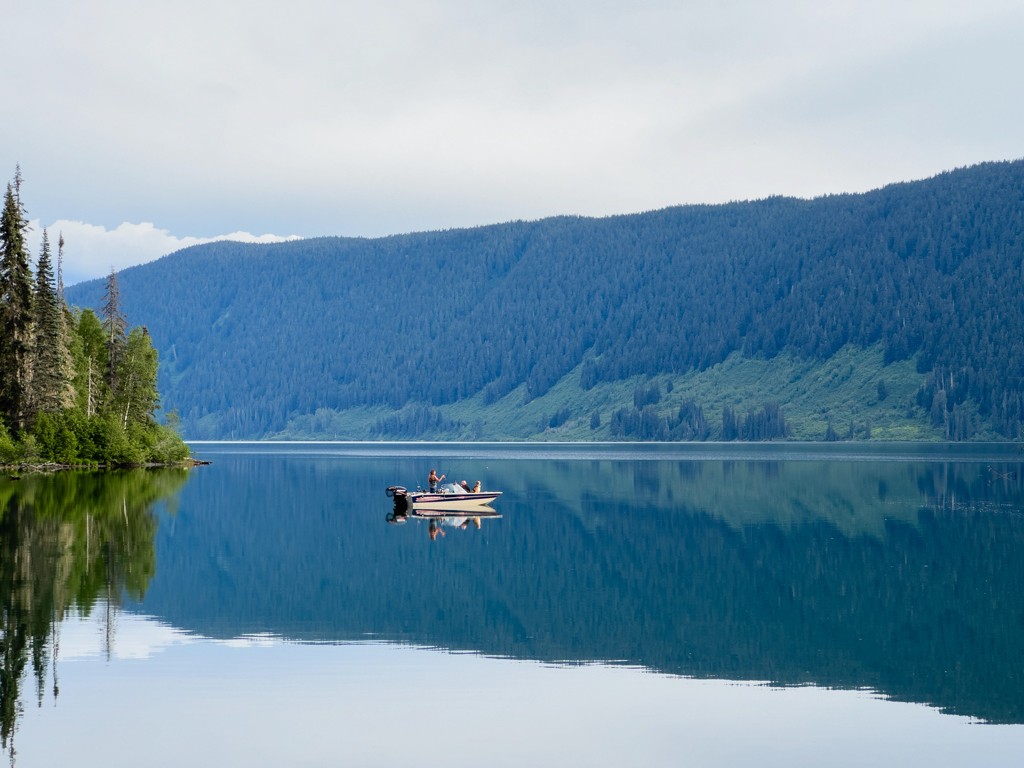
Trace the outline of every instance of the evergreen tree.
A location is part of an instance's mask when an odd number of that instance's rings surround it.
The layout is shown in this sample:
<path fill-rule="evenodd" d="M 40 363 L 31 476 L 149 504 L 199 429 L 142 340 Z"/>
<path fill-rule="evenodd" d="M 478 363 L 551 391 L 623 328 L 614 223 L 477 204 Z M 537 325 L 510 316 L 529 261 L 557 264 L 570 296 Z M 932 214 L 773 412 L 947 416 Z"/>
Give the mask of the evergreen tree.
<path fill-rule="evenodd" d="M 839 440 L 833 425 L 831 418 L 829 418 L 826 432 L 825 437 L 825 441 L 831 442 Z"/>
<path fill-rule="evenodd" d="M 38 412 L 54 413 L 72 405 L 73 401 L 69 388 L 66 342 L 63 326 L 63 315 L 54 286 L 48 235 L 44 228 L 41 253 L 38 261 L 33 305 L 34 327 L 34 341 L 30 405 L 29 410 L 33 416 Z"/>
<path fill-rule="evenodd" d="M 734 411 L 728 406 L 724 406 L 722 414 L 722 432 L 721 439 L 724 441 L 731 441 L 736 439 L 739 435 L 739 427 L 738 420 Z"/>
<path fill-rule="evenodd" d="M 65 243 L 62 232 L 59 233 L 58 250 L 57 275 L 57 297 L 58 303 L 62 311 L 66 308 L 66 304 L 64 288 L 62 264 L 63 264 L 63 250 Z"/>
<path fill-rule="evenodd" d="M 69 407 L 74 404 L 75 392 L 73 382 L 76 370 L 73 357 L 71 352 L 72 340 L 69 330 L 74 319 L 65 298 L 62 270 L 64 239 L 60 231 L 58 245 L 57 294 L 57 301 L 60 320 L 60 329 L 62 357 L 62 365 L 65 380 L 66 398 L 69 402 Z"/>
<path fill-rule="evenodd" d="M 32 276 L 25 244 L 25 235 L 28 229 L 27 215 L 20 199 L 21 174 L 18 167 L 13 182 L 7 186 L 2 214 L 0 218 L 0 321 L 0 410 L 13 428 L 23 428 L 30 383 L 31 366 Z"/>
<path fill-rule="evenodd" d="M 68 465 L 97 461 L 110 466 L 155 462 L 177 462 L 188 458 L 188 449 L 175 430 L 158 424 L 153 416 L 160 403 L 157 388 L 158 357 L 145 325 L 127 334 L 115 272 L 110 274 L 103 324 L 90 309 L 72 315 L 63 298 L 63 236 L 58 241 L 56 282 L 48 232 L 44 230 L 35 281 L 25 251 L 26 216 L 19 195 L 21 178 L 19 172 L 7 190 L 0 231 L 3 249 L 0 313 L 0 391 L 5 419 L 0 417 L 0 463 L 45 461 Z"/>
<path fill-rule="evenodd" d="M 107 383 L 111 390 L 116 393 L 118 389 L 118 375 L 127 342 L 127 321 L 121 307 L 121 300 L 116 271 L 112 268 L 105 285 L 106 292 L 103 298 L 103 304 L 101 312 L 107 337 L 107 356 L 108 360 Z"/>

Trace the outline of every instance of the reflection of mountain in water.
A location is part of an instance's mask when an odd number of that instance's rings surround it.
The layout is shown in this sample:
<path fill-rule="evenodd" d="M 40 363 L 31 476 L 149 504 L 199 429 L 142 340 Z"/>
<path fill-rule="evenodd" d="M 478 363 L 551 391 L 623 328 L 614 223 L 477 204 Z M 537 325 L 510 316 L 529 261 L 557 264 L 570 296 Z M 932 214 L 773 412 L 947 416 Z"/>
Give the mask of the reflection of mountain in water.
<path fill-rule="evenodd" d="M 43 701 L 45 681 L 58 634 L 57 625 L 70 609 L 88 615 L 101 597 L 107 609 L 119 603 L 124 592 L 140 600 L 155 571 L 154 537 L 157 519 L 150 513 L 154 502 L 175 492 L 188 478 L 184 470 L 135 471 L 127 472 L 93 473 L 60 473 L 52 476 L 28 475 L 19 481 L 0 479 L 0 603 L 2 607 L 0 650 L 0 735 L 5 750 L 9 745 L 13 759 L 13 736 L 18 713 L 20 688 L 30 660 L 39 704 Z M 55 673 L 54 696 L 58 694 Z"/>
<path fill-rule="evenodd" d="M 1019 477 L 1000 479 L 981 464 L 529 461 L 463 461 L 457 475 L 505 492 L 498 507 L 505 519 L 431 542 L 423 525 L 387 526 L 385 486 L 426 477 L 430 465 L 417 459 L 323 460 L 222 457 L 185 489 L 175 529 L 165 525 L 158 535 L 159 569 L 143 608 L 183 628 L 214 636 L 270 631 L 294 638 L 347 639 L 367 636 L 540 660 L 618 660 L 685 675 L 875 688 L 893 697 L 998 721 L 1024 722 L 1024 614 L 1021 597 L 1024 584 L 1024 494 Z"/>

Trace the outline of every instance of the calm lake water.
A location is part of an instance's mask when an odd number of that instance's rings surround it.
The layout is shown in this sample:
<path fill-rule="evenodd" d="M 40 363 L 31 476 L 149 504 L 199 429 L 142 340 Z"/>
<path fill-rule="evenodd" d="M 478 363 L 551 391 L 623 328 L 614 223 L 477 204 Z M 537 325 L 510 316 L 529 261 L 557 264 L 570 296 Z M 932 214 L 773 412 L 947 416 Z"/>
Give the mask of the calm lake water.
<path fill-rule="evenodd" d="M 0 722 L 6 759 L 22 766 L 647 765 L 1020 765 L 1024 749 L 1024 457 L 1019 446 L 767 445 L 610 446 L 378 444 L 196 444 L 195 453 L 214 464 L 195 469 L 63 474 L 0 480 L 0 598 L 3 602 Z M 432 528 L 423 520 L 389 525 L 386 486 L 424 483 L 430 469 L 504 493 L 494 505 L 501 518 Z"/>

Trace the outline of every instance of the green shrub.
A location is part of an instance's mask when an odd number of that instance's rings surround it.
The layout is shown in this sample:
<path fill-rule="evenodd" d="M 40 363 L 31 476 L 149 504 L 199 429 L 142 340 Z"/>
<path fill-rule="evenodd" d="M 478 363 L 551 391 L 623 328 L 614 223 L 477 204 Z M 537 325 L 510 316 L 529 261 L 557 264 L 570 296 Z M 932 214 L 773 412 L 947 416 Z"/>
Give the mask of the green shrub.
<path fill-rule="evenodd" d="M 120 419 L 112 415 L 93 417 L 94 431 L 93 437 L 96 445 L 96 460 L 108 464 L 133 464 L 142 463 L 145 457 L 143 450 L 130 439 L 129 433 L 123 429 Z"/>
<path fill-rule="evenodd" d="M 151 429 L 151 433 L 155 439 L 149 450 L 148 460 L 155 462 L 179 462 L 189 458 L 189 449 L 178 433 L 173 428 L 162 425 L 154 425 Z"/>
<path fill-rule="evenodd" d="M 10 464 L 17 461 L 19 453 L 18 448 L 9 433 L 4 423 L 0 420 L 0 464 Z"/>
<path fill-rule="evenodd" d="M 74 430 L 69 426 L 68 419 L 64 413 L 53 414 L 49 413 L 40 413 L 37 418 L 33 433 L 39 448 L 40 456 L 46 461 L 64 464 L 75 464 L 79 459 L 79 443 Z"/>
<path fill-rule="evenodd" d="M 35 437 L 33 434 L 22 431 L 15 442 L 16 452 L 16 456 L 15 461 L 28 463 L 35 462 L 41 459 L 41 454 Z"/>

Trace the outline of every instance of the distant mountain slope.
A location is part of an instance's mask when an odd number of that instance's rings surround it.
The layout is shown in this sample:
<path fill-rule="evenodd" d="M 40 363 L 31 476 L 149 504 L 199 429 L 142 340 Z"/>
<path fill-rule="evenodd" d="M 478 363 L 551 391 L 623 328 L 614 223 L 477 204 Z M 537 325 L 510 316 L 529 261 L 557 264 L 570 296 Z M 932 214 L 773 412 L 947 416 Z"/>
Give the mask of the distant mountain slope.
<path fill-rule="evenodd" d="M 180 409 L 187 428 L 216 413 L 216 436 L 256 436 L 285 429 L 290 416 L 369 405 L 449 404 L 481 392 L 489 403 L 524 385 L 524 399 L 538 397 L 583 362 L 583 386 L 635 376 L 706 369 L 738 350 L 749 356 L 772 357 L 784 349 L 804 358 L 827 359 L 846 345 L 883 345 L 886 363 L 917 356 L 918 371 L 931 372 L 922 408 L 952 409 L 968 400 L 999 435 L 1016 438 L 1024 415 L 1024 161 L 985 164 L 867 193 L 806 200 L 782 198 L 714 206 L 689 206 L 601 219 L 567 217 L 374 239 L 324 238 L 268 245 L 219 242 L 189 248 L 120 275 L 126 310 L 132 323 L 146 323 L 162 353 L 164 405 Z M 71 303 L 97 307 L 102 293 L 100 280 L 68 289 Z"/>

